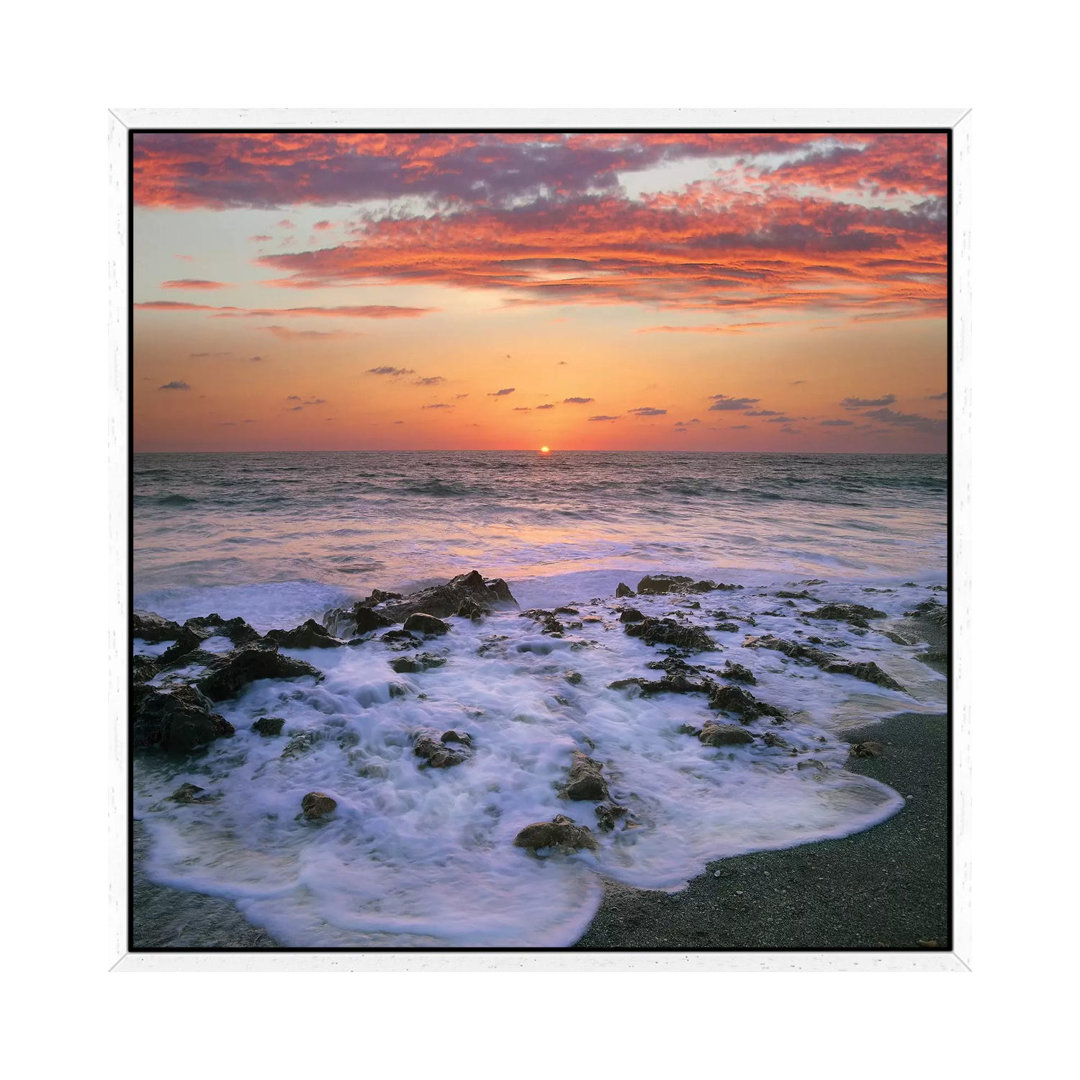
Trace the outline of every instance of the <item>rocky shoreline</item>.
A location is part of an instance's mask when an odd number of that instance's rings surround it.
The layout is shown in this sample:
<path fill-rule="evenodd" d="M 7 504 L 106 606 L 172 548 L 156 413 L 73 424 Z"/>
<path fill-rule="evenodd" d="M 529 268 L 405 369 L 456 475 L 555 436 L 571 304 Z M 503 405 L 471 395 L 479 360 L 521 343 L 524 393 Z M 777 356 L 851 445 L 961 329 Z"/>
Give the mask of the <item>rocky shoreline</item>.
<path fill-rule="evenodd" d="M 948 776 L 946 723 L 939 717 L 911 713 L 843 734 L 851 748 L 847 771 L 869 776 L 901 793 L 908 804 L 893 819 L 846 838 L 720 860 L 679 893 L 653 892 L 606 882 L 603 904 L 575 948 L 947 948 L 946 831 Z M 475 623 L 518 606 L 506 583 L 473 572 L 407 596 L 375 590 L 370 597 L 295 627 L 259 633 L 242 619 L 211 615 L 177 624 L 152 613 L 134 613 L 134 637 L 167 648 L 133 657 L 132 746 L 138 754 L 182 759 L 237 731 L 215 708 L 258 680 L 324 679 L 317 665 L 278 651 L 356 648 L 376 639 L 396 657 L 389 665 L 398 674 L 417 674 L 446 664 L 446 650 L 419 651 L 438 646 L 459 619 Z M 807 632 L 818 624 L 844 624 L 851 634 L 866 635 L 887 613 L 861 603 L 822 603 L 807 589 L 771 593 L 785 608 L 758 616 L 799 616 L 790 637 L 760 632 L 754 615 L 702 610 L 702 598 L 744 587 L 657 573 L 616 589 L 614 629 L 652 648 L 654 676 L 614 680 L 607 689 L 646 698 L 662 694 L 701 695 L 713 719 L 679 729 L 708 749 L 755 745 L 807 768 L 826 769 L 803 741 L 786 739 L 789 712 L 754 694 L 755 673 L 742 663 L 709 666 L 709 654 L 725 648 L 708 630 L 743 634 L 742 649 L 767 649 L 799 669 L 853 677 L 873 686 L 903 692 L 902 684 L 874 661 L 845 659 L 846 638 Z M 276 941 L 246 921 L 232 902 L 153 884 L 143 870 L 149 841 L 139 821 L 134 822 L 134 948 L 276 948 Z M 570 807 L 593 810 L 593 819 L 556 814 L 548 821 L 522 822 L 513 844 L 537 858 L 598 849 L 601 835 L 639 827 L 633 806 L 614 798 L 604 767 L 587 745 L 573 752 L 557 795 Z M 881 632 L 897 645 L 929 644 L 920 661 L 938 672 L 947 664 L 947 609 L 931 596 Z M 410 735 L 417 769 L 448 769 L 468 763 L 478 751 L 468 730 L 419 728 Z M 561 606 L 520 612 L 548 639 L 571 637 L 606 620 Z M 305 793 L 296 815 L 314 823 L 333 817 L 339 804 L 327 791 Z M 186 782 L 167 798 L 178 805 L 212 802 L 218 795 Z M 319 737 L 302 731 L 285 742 L 281 760 L 302 756 Z M 261 716 L 251 728 L 265 739 L 283 737 L 281 717 Z M 819 604 L 799 611 L 795 600 Z M 675 606 L 661 612 L 654 598 Z M 596 646 L 581 638 L 571 648 Z"/>

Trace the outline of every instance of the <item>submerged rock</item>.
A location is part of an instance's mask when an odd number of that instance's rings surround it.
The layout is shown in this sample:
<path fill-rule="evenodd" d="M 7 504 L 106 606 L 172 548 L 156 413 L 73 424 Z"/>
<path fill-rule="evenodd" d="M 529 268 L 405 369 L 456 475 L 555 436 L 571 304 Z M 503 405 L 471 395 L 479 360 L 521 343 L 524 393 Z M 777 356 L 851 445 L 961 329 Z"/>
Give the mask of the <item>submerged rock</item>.
<path fill-rule="evenodd" d="M 285 721 L 282 717 L 260 717 L 252 726 L 252 730 L 264 737 L 271 737 L 281 735 Z"/>
<path fill-rule="evenodd" d="M 297 758 L 311 750 L 321 739 L 318 732 L 300 732 L 291 738 L 281 752 L 280 759 L 287 760 Z"/>
<path fill-rule="evenodd" d="M 630 636 L 639 637 L 648 645 L 666 644 L 692 652 L 715 651 L 719 648 L 703 629 L 697 627 L 683 625 L 670 618 L 659 619 L 646 616 L 640 623 L 626 625 L 625 632 Z"/>
<path fill-rule="evenodd" d="M 413 656 L 403 656 L 391 661 L 391 667 L 396 673 L 405 674 L 419 673 L 435 667 L 442 666 L 447 662 L 447 658 L 427 653 L 419 653 Z"/>
<path fill-rule="evenodd" d="M 560 791 L 561 797 L 577 801 L 594 800 L 606 800 L 609 796 L 608 785 L 602 774 L 602 764 L 590 758 L 580 751 L 574 751 L 568 781 Z"/>
<path fill-rule="evenodd" d="M 536 853 L 540 850 L 550 848 L 565 852 L 572 852 L 584 849 L 598 851 L 598 845 L 591 830 L 587 827 L 575 824 L 572 819 L 564 815 L 556 815 L 551 821 L 530 824 L 521 830 L 515 838 L 514 845 Z"/>
<path fill-rule="evenodd" d="M 844 621 L 861 628 L 868 628 L 867 619 L 886 618 L 885 612 L 867 606 L 850 603 L 830 603 L 806 614 L 810 618 L 837 621 Z"/>
<path fill-rule="evenodd" d="M 566 629 L 553 612 L 542 609 L 531 609 L 522 613 L 522 617 L 529 618 L 541 624 L 541 632 L 552 636 L 561 637 Z"/>
<path fill-rule="evenodd" d="M 414 741 L 414 754 L 418 757 L 423 758 L 427 767 L 434 768 L 448 768 L 459 764 L 469 759 L 472 742 L 471 735 L 450 730 L 440 734 L 436 731 L 423 731 L 418 733 Z"/>
<path fill-rule="evenodd" d="M 182 804 L 193 804 L 204 803 L 216 800 L 219 796 L 206 792 L 204 788 L 190 783 L 184 783 L 179 787 L 168 797 L 170 801 Z"/>
<path fill-rule="evenodd" d="M 862 741 L 851 746 L 850 755 L 857 758 L 876 758 L 881 757 L 884 751 L 884 746 L 881 742 L 875 741 Z"/>
<path fill-rule="evenodd" d="M 337 806 L 337 801 L 325 793 L 316 791 L 307 793 L 301 801 L 301 808 L 304 818 L 308 820 L 317 820 L 325 817 L 334 811 Z"/>
<path fill-rule="evenodd" d="M 747 744 L 754 741 L 754 736 L 743 728 L 735 725 L 707 722 L 700 731 L 698 735 L 700 742 L 707 746 L 717 747 Z"/>
<path fill-rule="evenodd" d="M 716 710 L 736 714 L 746 723 L 762 716 L 769 716 L 782 719 L 786 718 L 786 714 L 781 710 L 758 699 L 748 691 L 739 686 L 723 686 L 715 689 L 709 700 L 709 707 Z"/>
<path fill-rule="evenodd" d="M 217 668 L 197 681 L 198 688 L 212 700 L 217 701 L 234 696 L 249 683 L 264 678 L 284 679 L 309 676 L 321 681 L 323 674 L 307 662 L 284 656 L 273 650 L 259 647 L 247 647 L 231 653 Z"/>
<path fill-rule="evenodd" d="M 744 645 L 749 648 L 766 648 L 780 652 L 791 658 L 805 660 L 832 674 L 846 674 L 887 688 L 905 692 L 903 687 L 874 662 L 857 662 L 845 661 L 835 654 L 819 648 L 787 640 L 770 635 L 746 638 Z"/>
<path fill-rule="evenodd" d="M 619 804 L 608 802 L 600 805 L 595 808 L 599 828 L 606 833 L 613 830 L 617 822 L 628 814 L 628 808 Z"/>
<path fill-rule="evenodd" d="M 280 647 L 299 649 L 340 647 L 344 644 L 331 635 L 325 627 L 311 618 L 299 626 L 287 631 L 281 630 L 270 630 L 266 635 L 266 639 L 273 642 Z"/>
<path fill-rule="evenodd" d="M 406 632 L 420 634 L 424 636 L 440 636 L 449 632 L 450 628 L 449 624 L 430 614 L 422 612 L 416 612 L 409 615 L 405 621 L 403 628 Z"/>
<path fill-rule="evenodd" d="M 189 752 L 218 738 L 232 736 L 235 732 L 234 727 L 218 714 L 211 712 L 210 702 L 195 686 L 186 686 L 169 691 L 158 691 L 145 687 L 137 688 L 133 697 L 133 749 L 138 750 L 160 750 L 168 752 Z"/>
<path fill-rule="evenodd" d="M 727 661 L 721 673 L 723 677 L 733 682 L 737 682 L 752 685 L 756 685 L 757 681 L 752 671 L 743 665 L 729 661 Z"/>

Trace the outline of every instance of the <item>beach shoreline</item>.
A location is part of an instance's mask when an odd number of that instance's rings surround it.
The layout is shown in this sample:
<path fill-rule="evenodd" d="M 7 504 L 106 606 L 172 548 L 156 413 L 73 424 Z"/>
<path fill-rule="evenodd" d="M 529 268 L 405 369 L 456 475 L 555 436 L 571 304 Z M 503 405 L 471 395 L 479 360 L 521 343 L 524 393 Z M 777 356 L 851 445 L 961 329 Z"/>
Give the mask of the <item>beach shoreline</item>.
<path fill-rule="evenodd" d="M 870 738 L 884 743 L 882 757 L 852 759 L 849 768 L 883 782 L 903 794 L 907 804 L 886 822 L 846 837 L 712 861 L 685 889 L 672 893 L 642 890 L 608 881 L 600 909 L 572 950 L 637 950 L 814 949 L 949 949 L 948 828 L 948 720 L 944 715 L 900 714 L 846 734 L 852 744 Z M 134 949 L 225 949 L 258 950 L 281 948 L 268 933 L 246 921 L 232 901 L 153 884 L 143 870 L 149 841 L 138 820 L 133 824 Z"/>

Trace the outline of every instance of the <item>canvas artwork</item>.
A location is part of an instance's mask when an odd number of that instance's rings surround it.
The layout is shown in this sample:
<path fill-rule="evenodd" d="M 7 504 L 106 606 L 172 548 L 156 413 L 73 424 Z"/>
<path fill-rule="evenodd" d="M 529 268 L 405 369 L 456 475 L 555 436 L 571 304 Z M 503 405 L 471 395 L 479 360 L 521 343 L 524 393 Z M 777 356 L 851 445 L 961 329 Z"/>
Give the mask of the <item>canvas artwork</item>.
<path fill-rule="evenodd" d="M 950 950 L 952 921 L 950 858 L 950 130 L 134 130 L 130 134 L 131 679 L 129 705 L 131 950 Z"/>

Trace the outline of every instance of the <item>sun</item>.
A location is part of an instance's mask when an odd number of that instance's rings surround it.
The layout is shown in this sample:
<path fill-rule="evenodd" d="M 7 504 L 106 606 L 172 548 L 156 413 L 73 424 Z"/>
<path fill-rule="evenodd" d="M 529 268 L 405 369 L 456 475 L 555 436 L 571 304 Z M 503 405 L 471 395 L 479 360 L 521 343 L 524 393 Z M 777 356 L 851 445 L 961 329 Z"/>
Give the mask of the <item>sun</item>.
<path fill-rule="evenodd" d="M 540 447 L 539 453 L 545 455 L 550 453 L 550 449 L 547 445 Z"/>

